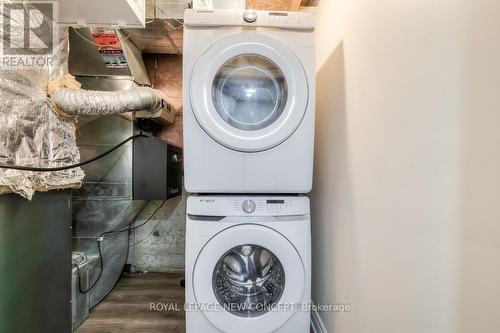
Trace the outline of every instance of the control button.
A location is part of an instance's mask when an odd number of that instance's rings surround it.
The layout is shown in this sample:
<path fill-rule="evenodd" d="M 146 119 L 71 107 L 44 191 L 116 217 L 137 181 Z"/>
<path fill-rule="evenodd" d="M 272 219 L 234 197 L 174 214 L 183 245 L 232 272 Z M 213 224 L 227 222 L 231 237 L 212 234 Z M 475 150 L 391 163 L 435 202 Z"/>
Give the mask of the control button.
<path fill-rule="evenodd" d="M 233 208 L 235 211 L 239 211 L 240 207 L 240 201 L 238 200 L 234 200 L 233 204 Z"/>
<path fill-rule="evenodd" d="M 250 23 L 254 23 L 257 19 L 257 15 L 256 11 L 252 10 L 246 10 L 243 15 L 243 19 L 247 22 Z"/>
<path fill-rule="evenodd" d="M 254 212 L 256 207 L 256 205 L 254 201 L 252 200 L 245 200 L 242 205 L 242 208 L 244 212 L 249 213 L 249 214 Z"/>

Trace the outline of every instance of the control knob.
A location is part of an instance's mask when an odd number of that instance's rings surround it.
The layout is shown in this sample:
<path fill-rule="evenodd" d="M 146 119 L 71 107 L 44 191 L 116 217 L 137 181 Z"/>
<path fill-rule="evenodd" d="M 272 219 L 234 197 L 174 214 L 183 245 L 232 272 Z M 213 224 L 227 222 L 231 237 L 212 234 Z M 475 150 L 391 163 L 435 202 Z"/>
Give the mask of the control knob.
<path fill-rule="evenodd" d="M 254 10 L 246 10 L 243 15 L 244 22 L 245 21 L 249 23 L 254 23 L 257 19 L 257 12 Z"/>
<path fill-rule="evenodd" d="M 256 205 L 254 201 L 252 200 L 245 200 L 242 205 L 242 207 L 243 211 L 249 214 L 254 212 L 256 208 Z"/>

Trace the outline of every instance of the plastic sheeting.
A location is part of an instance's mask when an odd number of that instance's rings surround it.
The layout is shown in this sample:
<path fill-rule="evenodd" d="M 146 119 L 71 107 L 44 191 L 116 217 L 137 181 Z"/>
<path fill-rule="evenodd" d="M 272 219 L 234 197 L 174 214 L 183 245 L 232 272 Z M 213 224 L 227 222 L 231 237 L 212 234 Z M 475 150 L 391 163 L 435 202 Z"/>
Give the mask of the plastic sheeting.
<path fill-rule="evenodd" d="M 69 165 L 79 162 L 80 156 L 76 143 L 74 119 L 59 117 L 52 109 L 46 95 L 47 82 L 67 73 L 68 41 L 67 29 L 55 28 L 52 54 L 44 55 L 26 52 L 18 55 L 5 54 L 2 47 L 0 52 L 0 163 L 26 166 L 49 167 Z M 79 187 L 85 173 L 79 168 L 55 172 L 30 172 L 5 169 L 0 169 L 0 193 L 13 192 L 31 200 L 35 191 L 43 191 L 75 187 Z M 10 36 L 23 35 L 22 24 L 12 24 L 10 34 L 3 30 L 5 20 L 15 21 L 15 17 L 4 17 L 4 10 L 0 16 L 0 36 L 3 45 L 9 42 Z M 9 0 L 1 0 L 0 6 L 13 2 Z M 24 12 L 29 12 L 29 4 L 24 3 Z"/>
<path fill-rule="evenodd" d="M 57 106 L 61 110 L 67 114 L 74 115 L 99 116 L 146 110 L 153 112 L 163 109 L 162 96 L 162 92 L 154 89 L 143 87 L 139 87 L 131 90 L 114 92 L 75 90 L 71 89 L 64 89 L 57 91 L 51 95 L 51 99 Z"/>

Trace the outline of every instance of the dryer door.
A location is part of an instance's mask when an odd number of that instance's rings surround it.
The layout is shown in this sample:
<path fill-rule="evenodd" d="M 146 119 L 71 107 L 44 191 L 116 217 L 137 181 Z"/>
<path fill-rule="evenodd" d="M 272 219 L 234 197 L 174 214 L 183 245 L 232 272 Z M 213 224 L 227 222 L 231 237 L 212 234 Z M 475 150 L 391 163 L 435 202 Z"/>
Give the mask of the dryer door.
<path fill-rule="evenodd" d="M 283 235 L 265 226 L 248 224 L 227 228 L 215 236 L 205 245 L 196 261 L 192 280 L 197 309 L 201 309 L 208 320 L 222 332 L 257 332 L 261 333 L 272 332 L 287 322 L 297 311 L 301 311 L 301 303 L 305 290 L 305 272 L 302 260 L 295 248 Z"/>
<path fill-rule="evenodd" d="M 244 152 L 257 152 L 275 147 L 291 136 L 301 123 L 307 109 L 309 91 L 306 74 L 299 60 L 291 49 L 279 41 L 257 32 L 240 32 L 228 36 L 220 40 L 199 57 L 191 75 L 190 98 L 193 112 L 199 124 L 211 138 L 228 148 Z"/>

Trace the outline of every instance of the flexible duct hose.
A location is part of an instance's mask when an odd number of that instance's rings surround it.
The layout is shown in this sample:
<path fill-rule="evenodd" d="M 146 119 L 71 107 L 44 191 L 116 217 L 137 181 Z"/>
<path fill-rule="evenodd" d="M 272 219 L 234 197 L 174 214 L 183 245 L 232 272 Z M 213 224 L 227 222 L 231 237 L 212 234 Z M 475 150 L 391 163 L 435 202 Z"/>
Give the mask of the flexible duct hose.
<path fill-rule="evenodd" d="M 95 91 L 85 90 L 62 89 L 52 94 L 51 99 L 60 110 L 71 115 L 76 115 L 99 116 L 137 111 L 149 110 L 153 113 L 163 108 L 163 100 L 161 92 L 151 88 L 143 87 L 139 87 L 129 90 L 114 92 Z"/>

